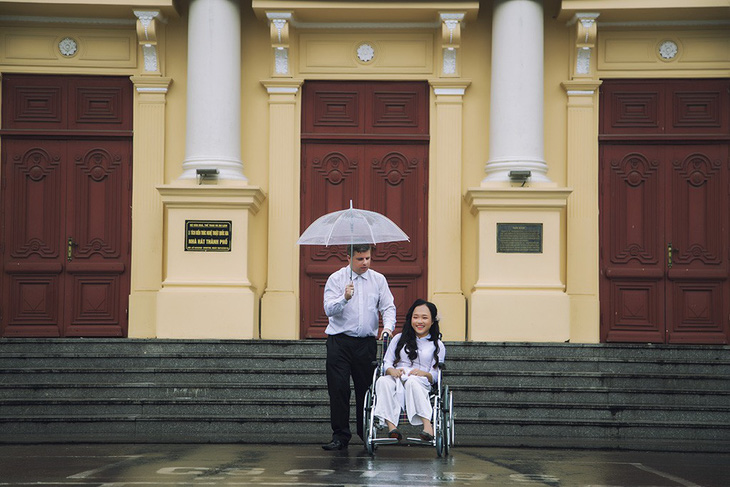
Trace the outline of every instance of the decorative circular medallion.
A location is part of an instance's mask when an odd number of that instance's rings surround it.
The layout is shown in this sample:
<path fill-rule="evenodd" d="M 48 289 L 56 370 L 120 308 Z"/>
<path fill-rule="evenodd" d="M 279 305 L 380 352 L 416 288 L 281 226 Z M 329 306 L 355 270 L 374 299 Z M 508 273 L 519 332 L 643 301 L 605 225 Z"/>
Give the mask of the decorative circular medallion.
<path fill-rule="evenodd" d="M 357 52 L 357 56 L 360 61 L 364 63 L 367 63 L 373 60 L 375 52 L 373 46 L 367 43 L 363 43 L 358 47 Z"/>
<path fill-rule="evenodd" d="M 662 59 L 667 60 L 671 60 L 675 58 L 678 52 L 678 45 L 674 41 L 668 40 L 661 43 L 658 49 L 659 54 Z"/>
<path fill-rule="evenodd" d="M 63 56 L 70 57 L 76 53 L 78 49 L 77 42 L 73 39 L 69 37 L 66 37 L 59 42 L 58 47 L 60 52 Z"/>

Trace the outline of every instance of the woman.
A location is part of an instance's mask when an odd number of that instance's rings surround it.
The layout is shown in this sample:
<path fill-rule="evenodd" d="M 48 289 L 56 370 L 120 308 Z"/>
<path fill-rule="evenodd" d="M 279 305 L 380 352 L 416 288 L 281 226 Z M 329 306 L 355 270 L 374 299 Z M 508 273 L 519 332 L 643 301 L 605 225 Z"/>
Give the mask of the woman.
<path fill-rule="evenodd" d="M 432 414 L 432 406 L 428 397 L 431 386 L 437 377 L 437 364 L 444 361 L 445 347 L 439 339 L 440 333 L 436 307 L 433 303 L 417 298 L 407 313 L 402 333 L 394 337 L 386 352 L 384 360 L 385 374 L 376 381 L 376 395 L 377 399 L 374 415 L 384 420 L 387 424 L 390 437 L 402 440 L 402 434 L 397 428 L 401 409 L 405 408 L 410 423 L 414 425 L 424 425 L 419 437 L 425 441 L 432 441 L 434 432 L 430 419 Z"/>

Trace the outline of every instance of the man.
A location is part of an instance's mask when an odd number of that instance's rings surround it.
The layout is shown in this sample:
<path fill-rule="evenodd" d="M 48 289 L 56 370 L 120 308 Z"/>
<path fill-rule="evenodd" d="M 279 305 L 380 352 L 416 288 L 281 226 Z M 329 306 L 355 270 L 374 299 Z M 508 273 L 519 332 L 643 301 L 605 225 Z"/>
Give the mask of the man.
<path fill-rule="evenodd" d="M 363 438 L 362 424 L 364 397 L 372 383 L 373 363 L 376 359 L 379 313 L 381 314 L 384 328 L 383 334 L 392 334 L 395 327 L 396 311 L 394 300 L 385 277 L 371 268 L 371 246 L 367 244 L 348 247 L 348 266 L 337 271 L 328 278 L 324 291 L 324 309 L 330 323 L 324 332 L 328 335 L 326 369 L 330 406 L 332 441 L 322 447 L 326 450 L 340 450 L 346 448 L 352 436 L 349 423 L 350 411 L 350 376 L 353 382 L 356 396 L 357 428 L 358 435 Z"/>

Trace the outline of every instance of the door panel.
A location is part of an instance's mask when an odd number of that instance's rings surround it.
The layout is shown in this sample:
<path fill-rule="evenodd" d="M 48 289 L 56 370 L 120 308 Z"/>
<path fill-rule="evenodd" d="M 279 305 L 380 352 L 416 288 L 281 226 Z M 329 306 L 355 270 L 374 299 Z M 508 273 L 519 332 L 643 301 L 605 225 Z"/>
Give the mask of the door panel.
<path fill-rule="evenodd" d="M 354 207 L 370 210 L 386 215 L 408 234 L 411 242 L 378 243 L 373 253 L 373 269 L 385 274 L 395 299 L 398 323 L 402 324 L 406 310 L 416 297 L 426 297 L 427 201 L 428 109 L 427 87 L 425 83 L 401 82 L 308 82 L 303 89 L 302 150 L 302 198 L 301 231 L 323 214 L 348 208 L 351 200 Z M 323 289 L 329 274 L 348 264 L 345 247 L 302 246 L 300 254 L 301 337 L 306 338 L 322 338 L 328 322 L 323 310 Z"/>
<path fill-rule="evenodd" d="M 729 146 L 730 142 L 730 80 L 604 80 L 600 97 L 600 271 L 601 341 L 680 343 L 728 343 L 730 339 L 730 271 L 728 267 L 730 228 Z"/>
<path fill-rule="evenodd" d="M 690 343 L 726 343 L 728 339 L 728 318 L 730 302 L 728 259 L 728 148 L 726 144 L 704 145 L 627 145 L 602 145 L 602 245 L 601 260 L 602 340 L 607 341 Z"/>
<path fill-rule="evenodd" d="M 610 205 L 605 205 L 601 212 L 602 228 L 602 295 L 609 298 L 613 306 L 602 308 L 604 323 L 608 327 L 603 339 L 607 341 L 625 341 L 630 338 L 652 342 L 663 341 L 664 333 L 663 319 L 664 293 L 664 238 L 661 224 L 664 212 L 664 201 L 660 156 L 661 149 L 657 146 L 620 145 L 602 147 L 601 159 L 603 163 L 603 193 L 610 195 Z"/>
<path fill-rule="evenodd" d="M 129 291 L 128 278 L 129 236 L 128 209 L 130 205 L 130 191 L 131 143 L 117 140 L 101 143 L 94 141 L 75 141 L 70 144 L 70 158 L 74 161 L 70 166 L 68 190 L 73 199 L 67 213 L 66 239 L 72 239 L 71 257 L 67 259 L 66 314 L 67 336 L 88 336 L 91 332 L 108 336 L 122 336 L 126 314 L 126 300 L 121 300 L 121 294 Z"/>
<path fill-rule="evenodd" d="M 3 336 L 123 336 L 126 332 L 126 299 L 129 293 L 129 228 L 131 145 L 130 140 L 54 140 L 5 138 L 3 142 L 4 218 Z M 69 251 L 69 237 L 73 243 Z"/>
<path fill-rule="evenodd" d="M 727 175 L 728 148 L 725 144 L 702 146 L 696 145 L 666 146 L 668 186 L 671 190 L 671 210 L 667 215 L 667 245 L 671 244 L 672 258 L 671 265 L 667 264 L 667 318 L 669 342 L 710 342 L 723 343 L 726 339 L 724 331 L 728 315 L 728 289 L 727 237 L 728 233 L 727 218 L 728 196 Z"/>
<path fill-rule="evenodd" d="M 369 192 L 365 201 L 366 208 L 385 215 L 398 225 L 409 237 L 411 241 L 382 243 L 377 245 L 373 254 L 373 259 L 377 264 L 377 270 L 385 274 L 388 278 L 389 285 L 394 296 L 397 310 L 397 322 L 402 324 L 407 310 L 417 297 L 426 297 L 425 266 L 425 253 L 421 243 L 426 241 L 426 183 L 428 146 L 422 144 L 397 146 L 380 144 L 366 147 L 366 158 L 370 163 L 370 175 Z"/>
<path fill-rule="evenodd" d="M 354 207 L 362 207 L 358 181 L 362 181 L 360 168 L 364 153 L 364 146 L 348 144 L 324 144 L 315 143 L 302 145 L 302 188 L 303 198 L 301 228 L 302 233 L 313 221 L 325 214 L 348 208 L 351 199 Z M 301 260 L 300 289 L 302 308 L 302 322 L 308 324 L 302 328 L 302 338 L 316 338 L 323 337 L 328 321 L 322 306 L 324 286 L 329 275 L 335 270 L 346 265 L 347 261 L 344 248 L 340 246 L 301 246 L 300 251 Z"/>
<path fill-rule="evenodd" d="M 67 162 L 65 142 L 52 140 L 48 141 L 4 139 L 2 144 L 4 181 L 3 201 L 4 215 L 4 239 L 3 318 L 5 336 L 62 336 L 61 314 L 63 294 L 63 282 L 62 275 L 64 254 L 62 244 L 62 231 L 66 201 L 62 194 L 66 183 L 66 175 L 63 169 Z"/>
<path fill-rule="evenodd" d="M 410 242 L 394 242 L 377 244 L 373 253 L 373 269 L 386 275 L 396 303 L 398 323 L 402 323 L 407 309 L 416 297 L 425 296 L 426 290 L 425 269 L 426 213 L 426 198 L 425 185 L 427 166 L 427 145 L 356 145 L 311 143 L 303 145 L 302 153 L 304 205 L 301 232 L 322 214 L 348 208 L 352 199 L 353 206 L 384 214 L 405 231 L 410 238 Z M 322 307 L 324 285 L 328 277 L 334 270 L 347 265 L 346 250 L 343 246 L 303 246 L 300 250 L 302 262 L 301 282 L 302 308 L 302 321 L 306 324 L 303 336 L 308 338 L 323 337 L 328 321 Z"/>
<path fill-rule="evenodd" d="M 2 232 L 0 239 L 2 258 L 0 336 L 126 336 L 129 291 L 132 143 L 132 86 L 128 77 L 62 76 L 7 74 L 2 77 Z"/>

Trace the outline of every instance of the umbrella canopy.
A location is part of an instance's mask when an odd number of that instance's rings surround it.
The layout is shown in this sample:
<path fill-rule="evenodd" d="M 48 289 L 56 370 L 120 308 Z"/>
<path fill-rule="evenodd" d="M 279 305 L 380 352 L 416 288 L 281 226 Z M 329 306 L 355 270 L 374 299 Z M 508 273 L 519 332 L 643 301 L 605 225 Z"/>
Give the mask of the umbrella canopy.
<path fill-rule="evenodd" d="M 385 242 L 406 241 L 410 238 L 393 222 L 385 216 L 375 212 L 353 208 L 350 201 L 350 208 L 326 214 L 318 218 L 306 229 L 297 242 L 300 245 L 331 245 L 374 244 Z"/>

